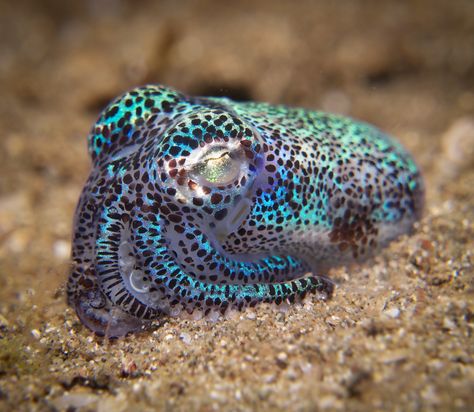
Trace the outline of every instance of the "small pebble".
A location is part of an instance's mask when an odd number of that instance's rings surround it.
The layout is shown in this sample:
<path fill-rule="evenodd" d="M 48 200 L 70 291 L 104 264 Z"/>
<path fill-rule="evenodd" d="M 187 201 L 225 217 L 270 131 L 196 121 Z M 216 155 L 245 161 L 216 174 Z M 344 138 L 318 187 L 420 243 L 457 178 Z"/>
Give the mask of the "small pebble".
<path fill-rule="evenodd" d="M 53 253 L 55 257 L 62 260 L 64 259 L 68 259 L 70 255 L 70 251 L 71 247 L 70 242 L 63 240 L 58 240 L 53 243 Z"/>
<path fill-rule="evenodd" d="M 311 363 L 307 362 L 304 363 L 299 366 L 304 374 L 308 374 L 312 371 L 313 367 Z"/>
<path fill-rule="evenodd" d="M 274 383 L 276 380 L 276 376 L 273 374 L 269 374 L 262 377 L 264 378 L 262 379 L 264 383 L 269 384 Z"/>
<path fill-rule="evenodd" d="M 449 177 L 453 177 L 466 168 L 474 166 L 474 117 L 461 117 L 454 121 L 442 137 L 443 161 L 439 162 L 442 171 Z"/>
<path fill-rule="evenodd" d="M 385 311 L 384 310 L 385 315 L 389 317 L 394 319 L 399 317 L 400 315 L 400 311 L 398 308 L 394 307 L 394 308 L 389 309 Z"/>
<path fill-rule="evenodd" d="M 255 312 L 251 311 L 247 311 L 246 316 L 246 318 L 250 320 L 254 320 L 256 319 L 256 315 Z"/>
<path fill-rule="evenodd" d="M 281 352 L 277 355 L 276 360 L 279 367 L 283 368 L 287 366 L 288 356 L 285 352 Z"/>
<path fill-rule="evenodd" d="M 39 339 L 41 338 L 41 334 L 39 330 L 35 329 L 33 329 L 31 330 L 31 334 L 35 339 Z"/>
<path fill-rule="evenodd" d="M 443 320 L 443 327 L 450 330 L 456 329 L 457 327 L 456 323 L 451 319 L 449 317 L 445 317 Z"/>
<path fill-rule="evenodd" d="M 191 337 L 188 333 L 182 332 L 180 335 L 180 339 L 186 344 L 190 344 L 192 342 L 192 338 Z"/>
<path fill-rule="evenodd" d="M 396 364 L 405 362 L 407 360 L 408 356 L 407 352 L 405 350 L 401 349 L 402 350 L 396 350 L 385 353 L 384 354 L 380 356 L 380 361 L 385 364 Z"/>

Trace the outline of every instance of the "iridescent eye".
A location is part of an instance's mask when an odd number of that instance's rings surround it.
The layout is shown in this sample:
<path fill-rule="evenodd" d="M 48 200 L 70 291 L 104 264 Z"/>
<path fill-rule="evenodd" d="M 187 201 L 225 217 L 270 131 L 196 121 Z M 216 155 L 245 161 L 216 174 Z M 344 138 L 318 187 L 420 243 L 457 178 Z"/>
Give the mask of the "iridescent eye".
<path fill-rule="evenodd" d="M 241 167 L 239 159 L 233 158 L 231 153 L 228 151 L 220 149 L 216 149 L 207 153 L 205 157 L 201 159 L 198 163 L 193 166 L 191 173 L 199 178 L 203 179 L 208 183 L 212 185 L 225 185 L 231 183 L 238 177 Z"/>

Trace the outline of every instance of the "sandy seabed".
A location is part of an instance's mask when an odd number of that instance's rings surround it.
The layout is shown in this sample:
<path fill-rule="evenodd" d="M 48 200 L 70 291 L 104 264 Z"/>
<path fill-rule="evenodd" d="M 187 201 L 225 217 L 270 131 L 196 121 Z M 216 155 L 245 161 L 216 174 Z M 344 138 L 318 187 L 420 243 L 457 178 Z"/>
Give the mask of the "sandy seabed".
<path fill-rule="evenodd" d="M 465 411 L 474 405 L 474 269 L 474 3 L 470 1 L 314 1 L 162 2 L 105 0 L 68 3 L 50 1 L 0 2 L 0 292 L 0 410 L 91 411 L 167 410 L 172 411 L 333 411 Z M 343 113 L 373 123 L 397 137 L 413 154 L 423 172 L 427 189 L 425 213 L 413 236 L 401 238 L 364 265 L 335 269 L 331 275 L 338 285 L 334 297 L 325 303 L 312 298 L 283 312 L 264 305 L 217 322 L 163 319 L 149 332 L 109 342 L 92 335 L 65 303 L 65 281 L 68 273 L 72 215 L 90 166 L 85 138 L 98 113 L 109 100 L 125 90 L 146 83 L 162 83 L 191 94 L 216 95 L 294 105 Z"/>

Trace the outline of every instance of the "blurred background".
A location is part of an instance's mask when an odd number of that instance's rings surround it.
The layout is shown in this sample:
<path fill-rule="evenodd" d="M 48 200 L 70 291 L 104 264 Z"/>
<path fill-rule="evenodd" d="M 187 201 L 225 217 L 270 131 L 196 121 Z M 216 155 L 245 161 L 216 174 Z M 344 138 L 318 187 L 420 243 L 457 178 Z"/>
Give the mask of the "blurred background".
<path fill-rule="evenodd" d="M 443 280 L 452 270 L 453 261 L 472 274 L 474 187 L 474 0 L 438 0 L 244 1 L 199 1 L 93 0 L 70 2 L 57 0 L 27 1 L 0 1 L 0 283 L 0 406 L 20 400 L 26 409 L 50 392 L 34 381 L 31 371 L 49 369 L 52 359 L 43 360 L 45 350 L 34 337 L 62 324 L 62 333 L 71 329 L 59 315 L 65 311 L 66 320 L 86 338 L 89 334 L 78 325 L 64 303 L 64 285 L 68 269 L 72 218 L 75 204 L 90 167 L 86 149 L 86 135 L 100 111 L 111 99 L 128 89 L 147 83 L 162 83 L 189 94 L 219 96 L 292 105 L 341 113 L 367 121 L 397 137 L 413 154 L 424 173 L 427 186 L 426 228 L 421 249 L 430 253 L 429 270 Z M 452 291 L 451 302 L 459 302 L 459 293 L 466 293 L 460 317 L 472 320 L 472 280 Z M 456 408 L 446 389 L 433 406 Z M 466 384 L 474 377 L 472 360 L 457 377 Z M 15 379 L 25 379 L 33 385 L 30 389 L 13 389 Z M 32 347 L 39 355 L 16 353 L 9 347 Z M 459 389 L 461 409 L 472 395 Z M 426 294 L 434 306 L 443 290 Z M 402 257 L 414 252 L 398 248 Z M 394 396 L 402 383 L 396 380 Z M 446 256 L 434 253 L 442 248 Z M 47 375 L 50 383 L 57 379 Z"/>

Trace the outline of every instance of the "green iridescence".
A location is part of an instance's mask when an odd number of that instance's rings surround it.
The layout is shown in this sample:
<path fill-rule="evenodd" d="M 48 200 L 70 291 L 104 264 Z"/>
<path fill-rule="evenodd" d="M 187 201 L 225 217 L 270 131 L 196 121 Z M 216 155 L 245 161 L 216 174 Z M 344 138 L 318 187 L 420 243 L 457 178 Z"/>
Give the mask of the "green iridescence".
<path fill-rule="evenodd" d="M 192 171 L 201 176 L 209 182 L 215 184 L 226 184 L 232 181 L 237 175 L 239 164 L 231 158 L 227 152 L 217 157 L 210 157 L 197 164 Z"/>

